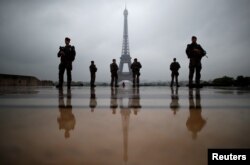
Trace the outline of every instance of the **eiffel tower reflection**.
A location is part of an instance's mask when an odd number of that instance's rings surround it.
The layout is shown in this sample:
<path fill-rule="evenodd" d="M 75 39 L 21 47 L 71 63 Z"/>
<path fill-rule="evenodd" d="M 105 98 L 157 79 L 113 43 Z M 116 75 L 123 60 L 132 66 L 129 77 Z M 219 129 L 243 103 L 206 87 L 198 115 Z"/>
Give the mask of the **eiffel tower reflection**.
<path fill-rule="evenodd" d="M 132 110 L 134 113 L 134 115 L 137 115 L 141 107 L 140 102 L 140 97 L 139 88 L 134 88 L 130 89 L 120 89 L 119 92 L 119 105 L 122 122 L 123 140 L 123 158 L 124 162 L 127 162 L 128 160 L 128 146 L 129 128 L 129 124 L 131 112 Z M 113 96 L 112 96 L 113 98 L 115 97 Z"/>

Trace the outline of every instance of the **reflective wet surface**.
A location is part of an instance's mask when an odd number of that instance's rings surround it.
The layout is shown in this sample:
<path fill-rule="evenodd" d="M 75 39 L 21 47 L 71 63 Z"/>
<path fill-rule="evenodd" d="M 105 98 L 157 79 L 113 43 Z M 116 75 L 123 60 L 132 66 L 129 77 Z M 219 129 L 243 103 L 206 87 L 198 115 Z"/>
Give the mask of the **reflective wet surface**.
<path fill-rule="evenodd" d="M 179 88 L 159 87 L 123 88 L 97 87 L 93 89 L 86 87 L 74 87 L 70 90 L 57 90 L 52 87 L 47 88 L 0 88 L 0 164 L 81 164 L 94 165 L 99 164 L 116 165 L 120 164 L 137 165 L 141 164 L 146 165 L 186 164 L 195 165 L 207 164 L 207 148 L 250 148 L 250 90 L 233 88 L 206 88 L 190 90 L 184 87 Z"/>

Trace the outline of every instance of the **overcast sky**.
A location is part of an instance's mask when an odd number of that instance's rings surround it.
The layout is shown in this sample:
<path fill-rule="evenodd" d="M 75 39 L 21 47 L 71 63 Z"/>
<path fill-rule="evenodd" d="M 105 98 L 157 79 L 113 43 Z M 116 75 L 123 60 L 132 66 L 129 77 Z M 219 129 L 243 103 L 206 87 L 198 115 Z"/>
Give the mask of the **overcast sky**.
<path fill-rule="evenodd" d="M 98 69 L 96 81 L 110 81 L 109 65 L 112 59 L 116 58 L 119 64 L 122 48 L 123 20 L 124 1 L 120 0 L 0 0 L 0 47 L 1 53 L 0 58 L 0 73 L 12 74 L 29 75 L 35 76 L 40 79 L 57 81 L 58 77 L 58 66 L 60 59 L 56 57 L 60 45 L 64 45 L 64 39 L 66 36 L 71 38 L 71 44 L 75 46 L 76 50 L 76 58 L 73 64 L 73 81 L 89 81 L 89 69 L 90 61 L 94 60 Z M 188 60 L 185 53 L 186 45 L 191 42 L 191 35 L 197 35 L 198 41 L 207 52 L 208 58 L 203 58 L 202 80 L 209 80 L 226 75 L 234 77 L 238 75 L 250 76 L 250 49 L 250 0 L 127 0 L 130 53 L 132 58 L 138 58 L 142 65 L 141 76 L 141 80 L 154 81 L 170 81 L 170 75 L 169 66 L 175 56 L 181 65 L 180 74 L 180 80 L 188 80 Z"/>

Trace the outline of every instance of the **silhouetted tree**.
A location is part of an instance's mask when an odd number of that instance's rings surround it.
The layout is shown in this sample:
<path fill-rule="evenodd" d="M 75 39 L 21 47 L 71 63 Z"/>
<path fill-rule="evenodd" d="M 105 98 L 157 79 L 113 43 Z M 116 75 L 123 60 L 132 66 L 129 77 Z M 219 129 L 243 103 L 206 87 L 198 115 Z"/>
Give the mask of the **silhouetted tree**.
<path fill-rule="evenodd" d="M 234 78 L 225 76 L 221 78 L 217 78 L 213 80 L 213 85 L 220 86 L 233 86 L 234 82 Z"/>

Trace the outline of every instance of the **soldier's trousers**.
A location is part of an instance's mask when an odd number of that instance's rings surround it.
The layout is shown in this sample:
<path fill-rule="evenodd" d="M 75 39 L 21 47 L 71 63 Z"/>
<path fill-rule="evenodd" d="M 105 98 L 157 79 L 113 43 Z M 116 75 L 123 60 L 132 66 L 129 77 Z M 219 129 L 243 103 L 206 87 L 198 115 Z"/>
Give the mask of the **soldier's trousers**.
<path fill-rule="evenodd" d="M 195 80 L 196 84 L 200 84 L 201 73 L 200 75 L 200 73 L 202 68 L 201 65 L 190 65 L 189 68 L 189 84 L 192 84 L 193 81 L 194 71 L 196 75 L 195 76 Z"/>
<path fill-rule="evenodd" d="M 133 73 L 133 85 L 135 85 L 139 86 L 140 79 L 139 81 L 139 79 L 140 73 Z"/>
<path fill-rule="evenodd" d="M 67 85 L 69 86 L 71 85 L 72 77 L 71 73 L 72 69 L 72 64 L 68 63 L 69 64 L 65 63 L 60 63 L 59 66 L 59 86 L 62 86 L 63 85 L 64 77 L 64 73 L 66 69 L 67 75 Z"/>
<path fill-rule="evenodd" d="M 180 85 L 178 83 L 178 79 L 179 73 L 177 72 L 172 72 L 171 77 L 172 78 L 171 81 L 171 86 L 173 86 L 174 80 L 174 78 L 176 82 L 176 86 Z"/>
<path fill-rule="evenodd" d="M 119 85 L 118 84 L 118 74 L 116 73 L 111 73 L 111 86 L 113 86 L 115 82 L 115 86 Z"/>
<path fill-rule="evenodd" d="M 91 77 L 90 84 L 92 86 L 94 86 L 95 82 L 96 75 L 94 74 L 96 73 L 91 73 Z"/>

